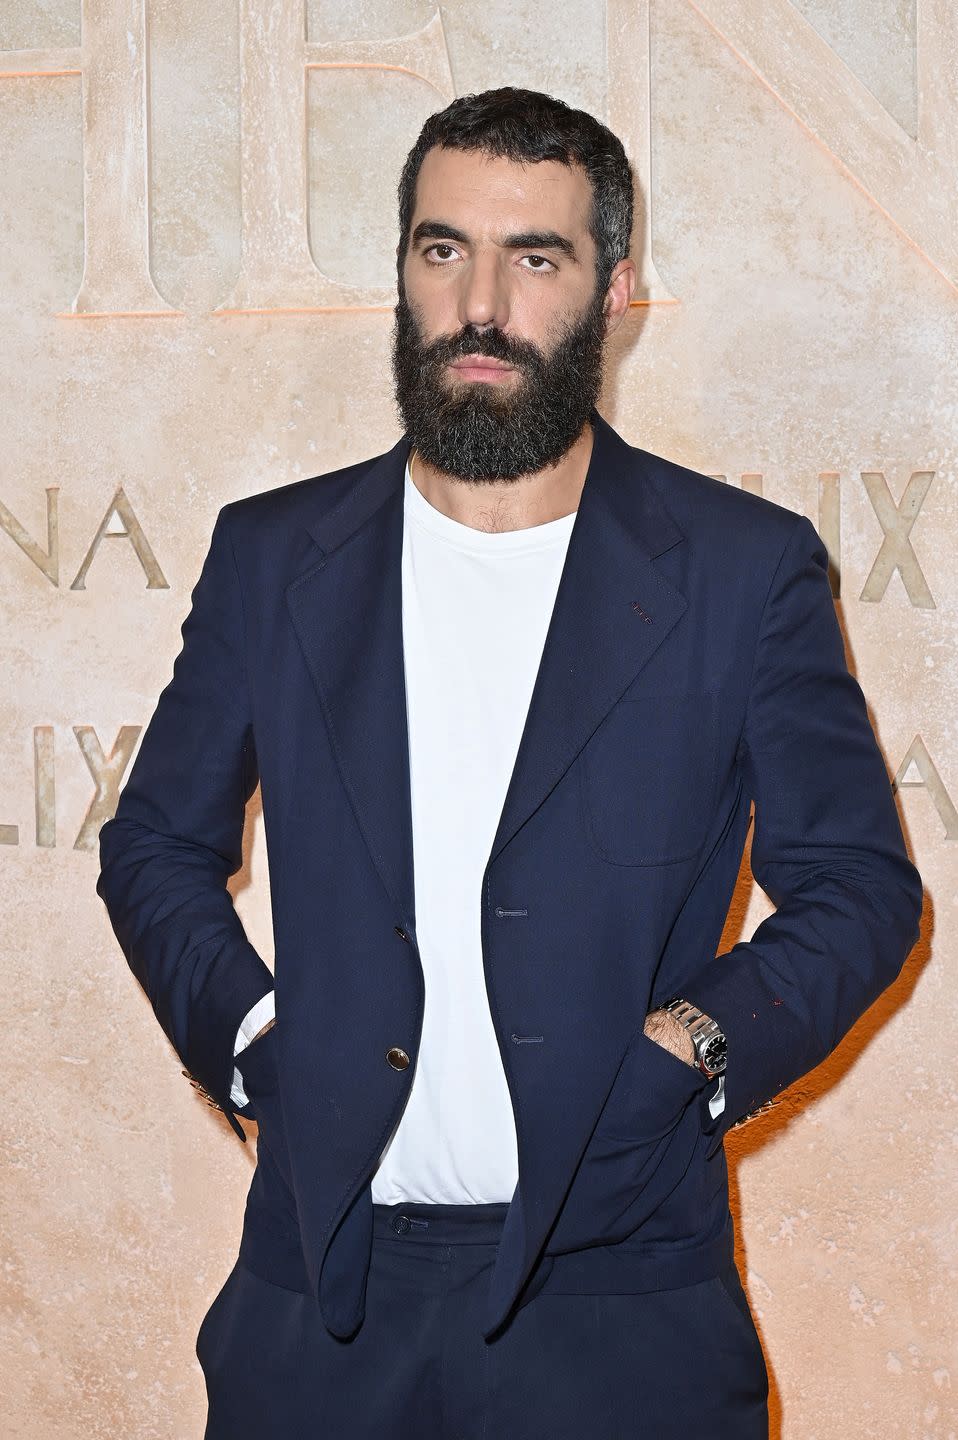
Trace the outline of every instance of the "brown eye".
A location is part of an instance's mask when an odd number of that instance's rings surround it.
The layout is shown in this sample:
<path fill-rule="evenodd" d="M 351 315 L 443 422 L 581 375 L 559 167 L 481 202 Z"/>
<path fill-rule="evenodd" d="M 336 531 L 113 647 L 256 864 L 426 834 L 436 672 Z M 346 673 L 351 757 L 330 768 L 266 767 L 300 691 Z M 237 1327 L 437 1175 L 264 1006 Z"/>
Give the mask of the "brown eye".
<path fill-rule="evenodd" d="M 452 246 L 444 242 L 440 242 L 429 247 L 429 249 L 425 252 L 427 256 L 434 254 L 439 262 L 444 262 L 455 256 L 456 252 Z"/>

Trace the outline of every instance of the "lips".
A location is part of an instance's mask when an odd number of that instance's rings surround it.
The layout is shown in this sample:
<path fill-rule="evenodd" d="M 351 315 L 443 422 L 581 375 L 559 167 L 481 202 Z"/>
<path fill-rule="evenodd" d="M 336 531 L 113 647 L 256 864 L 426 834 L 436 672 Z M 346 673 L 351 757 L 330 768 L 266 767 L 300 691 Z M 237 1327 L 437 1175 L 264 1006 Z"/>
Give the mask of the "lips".
<path fill-rule="evenodd" d="M 475 354 L 461 357 L 451 363 L 450 367 L 461 378 L 483 382 L 498 382 L 514 372 L 514 366 L 490 356 Z"/>

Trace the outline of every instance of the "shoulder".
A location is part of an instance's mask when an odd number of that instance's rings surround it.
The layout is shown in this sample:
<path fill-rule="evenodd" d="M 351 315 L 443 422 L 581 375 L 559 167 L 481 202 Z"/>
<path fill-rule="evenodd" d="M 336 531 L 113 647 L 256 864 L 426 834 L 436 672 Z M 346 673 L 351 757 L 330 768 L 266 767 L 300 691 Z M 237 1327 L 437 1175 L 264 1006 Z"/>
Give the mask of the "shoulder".
<path fill-rule="evenodd" d="M 400 439 L 391 450 L 334 470 L 254 493 L 227 503 L 219 510 L 216 525 L 228 535 L 238 567 L 246 582 L 275 588 L 280 576 L 287 580 L 315 562 L 317 553 L 313 535 L 371 471 L 397 455 L 404 443 Z"/>
<path fill-rule="evenodd" d="M 308 477 L 254 493 L 226 503 L 220 513 L 233 534 L 284 530 L 327 513 L 335 507 L 367 470 L 383 457 L 377 455 L 342 468 Z"/>
<path fill-rule="evenodd" d="M 812 522 L 805 515 L 711 475 L 702 473 L 651 452 L 632 447 L 643 472 L 654 487 L 658 501 L 673 519 L 692 547 L 736 567 L 747 566 L 754 569 L 756 578 L 773 573 L 790 547 L 812 556 L 821 564 L 827 564 L 826 550 Z"/>
<path fill-rule="evenodd" d="M 639 450 L 655 483 L 659 498 L 685 533 L 694 534 L 718 528 L 759 538 L 769 543 L 786 543 L 802 517 L 791 509 L 712 475 L 699 472 L 666 458 Z"/>

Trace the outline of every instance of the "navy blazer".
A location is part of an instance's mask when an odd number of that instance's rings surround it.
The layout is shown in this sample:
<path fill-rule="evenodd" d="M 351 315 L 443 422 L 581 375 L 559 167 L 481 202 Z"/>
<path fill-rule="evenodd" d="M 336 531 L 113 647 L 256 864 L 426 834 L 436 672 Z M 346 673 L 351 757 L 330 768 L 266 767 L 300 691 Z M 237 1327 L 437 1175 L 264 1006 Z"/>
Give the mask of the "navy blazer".
<path fill-rule="evenodd" d="M 639 1289 L 694 1282 L 718 1271 L 731 1252 L 724 1132 L 820 1062 L 899 971 L 918 934 L 922 882 L 906 853 L 893 795 L 860 688 L 847 669 L 821 541 L 807 518 L 629 445 L 594 411 L 594 444 L 523 733 L 478 898 L 487 993 L 516 1118 L 519 1172 L 489 1288 L 486 1336 L 560 1271 L 567 1287 Z M 405 436 L 384 456 L 226 504 L 219 513 L 174 664 L 112 818 L 101 827 L 99 893 L 125 955 L 181 1061 L 246 1139 L 229 1099 L 237 1024 L 272 985 L 278 1024 L 237 1058 L 260 1137 L 240 1248 L 241 1260 L 273 1282 L 315 1295 L 330 1331 L 348 1336 L 363 1318 L 372 1222 L 370 1178 L 408 1098 L 421 1032 L 425 984 L 417 948 L 401 615 L 404 470 L 410 443 Z M 729 1039 L 725 1113 L 713 1119 L 706 1103 L 715 1085 L 643 1035 L 644 1016 L 678 994 L 719 1020 Z M 261 783 L 275 941 L 275 978 L 246 938 L 225 882 L 241 866 L 245 803 Z M 716 956 L 754 805 L 751 870 L 777 908 L 747 940 Z M 412 1063 L 398 1070 L 385 1057 L 399 1046 Z"/>

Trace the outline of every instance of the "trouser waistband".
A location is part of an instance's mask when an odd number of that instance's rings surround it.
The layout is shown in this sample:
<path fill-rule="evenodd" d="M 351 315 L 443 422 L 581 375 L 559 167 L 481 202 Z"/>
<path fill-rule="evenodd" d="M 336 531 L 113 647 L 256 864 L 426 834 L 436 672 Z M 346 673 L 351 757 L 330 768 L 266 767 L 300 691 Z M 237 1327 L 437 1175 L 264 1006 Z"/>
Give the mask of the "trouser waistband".
<path fill-rule="evenodd" d="M 557 1293 L 637 1293 L 694 1284 L 720 1273 L 734 1263 L 734 1225 L 728 1209 L 719 1231 L 695 1246 L 621 1244 L 595 1245 L 582 1250 L 544 1257 L 544 1289 Z M 393 1205 L 373 1204 L 373 1239 L 380 1244 L 411 1242 L 421 1244 L 425 1256 L 434 1245 L 499 1245 L 508 1203 L 437 1205 L 407 1202 Z M 295 1291 L 308 1292 L 310 1287 L 299 1237 L 282 1233 L 262 1218 L 262 1212 L 248 1204 L 239 1257 L 245 1266 L 273 1283 Z"/>
<path fill-rule="evenodd" d="M 404 1202 L 391 1205 L 373 1203 L 373 1238 L 416 1240 L 446 1244 L 496 1244 L 500 1240 L 509 1202 L 465 1204 L 433 1204 L 422 1202 Z"/>

